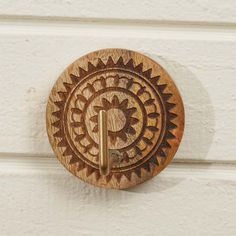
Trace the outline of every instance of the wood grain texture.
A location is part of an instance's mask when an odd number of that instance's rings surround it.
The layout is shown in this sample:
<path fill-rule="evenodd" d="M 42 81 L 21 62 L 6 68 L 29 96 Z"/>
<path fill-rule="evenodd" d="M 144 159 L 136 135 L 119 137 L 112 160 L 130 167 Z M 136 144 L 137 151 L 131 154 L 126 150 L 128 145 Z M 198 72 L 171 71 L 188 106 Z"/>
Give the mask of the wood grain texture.
<path fill-rule="evenodd" d="M 130 187 L 143 182 L 160 172 L 172 159 L 178 147 L 183 134 L 184 120 L 184 111 L 182 101 L 178 91 L 172 80 L 160 65 L 144 55 L 129 50 L 117 49 L 105 49 L 88 54 L 71 64 L 61 75 L 52 89 L 47 108 L 47 129 L 51 145 L 58 158 L 68 170 L 85 181 L 98 186 L 118 189 Z M 99 172 L 98 121 L 98 114 L 100 110 L 105 110 L 108 114 L 108 143 L 109 149 L 119 151 L 122 157 L 120 162 L 114 164 L 108 176 L 101 176 Z"/>

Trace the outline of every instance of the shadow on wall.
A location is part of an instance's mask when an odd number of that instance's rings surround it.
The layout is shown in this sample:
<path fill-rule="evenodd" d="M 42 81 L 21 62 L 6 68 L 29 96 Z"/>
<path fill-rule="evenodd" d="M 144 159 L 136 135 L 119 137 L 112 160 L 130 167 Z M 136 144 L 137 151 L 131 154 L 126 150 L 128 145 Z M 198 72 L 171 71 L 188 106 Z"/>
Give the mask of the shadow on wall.
<path fill-rule="evenodd" d="M 202 160 L 207 159 L 207 155 L 211 145 L 214 135 L 214 129 L 215 123 L 213 106 L 207 91 L 206 91 L 201 83 L 196 76 L 186 67 L 176 62 L 169 59 L 146 53 L 145 54 L 159 63 L 171 76 L 180 91 L 184 103 L 185 111 L 185 126 L 184 135 L 178 151 L 175 157 L 175 161 L 198 160 Z M 134 187 L 128 191 L 144 193 L 142 192 L 150 192 L 163 191 L 163 190 L 174 186 L 181 182 L 184 179 L 172 178 L 170 179 L 170 183 L 166 185 L 159 185 L 158 183 L 162 178 L 162 173 L 159 176 L 152 179 L 144 184 Z"/>
<path fill-rule="evenodd" d="M 212 104 L 208 94 L 199 80 L 188 68 L 174 61 L 152 55 L 148 55 L 163 66 L 173 79 L 178 87 L 182 96 L 185 108 L 185 127 L 184 136 L 179 149 L 174 160 L 179 160 L 183 161 L 188 160 L 202 160 L 207 159 L 207 155 L 213 139 L 214 133 L 214 112 Z M 103 189 L 98 189 L 97 187 L 91 186 L 81 181 L 67 172 L 67 177 L 63 176 L 62 185 L 60 186 L 52 184 L 52 190 L 54 187 L 54 191 L 60 192 L 61 197 L 66 197 L 66 192 L 68 191 L 78 196 L 78 199 L 89 196 L 90 201 L 97 199 L 101 200 L 100 204 L 104 203 L 104 208 L 107 202 L 113 202 L 125 200 L 128 195 L 133 196 L 137 193 L 142 194 L 154 192 L 161 192 L 172 188 L 182 182 L 186 178 L 181 175 L 177 176 L 161 174 L 146 182 L 145 183 L 124 191 L 109 190 Z"/>

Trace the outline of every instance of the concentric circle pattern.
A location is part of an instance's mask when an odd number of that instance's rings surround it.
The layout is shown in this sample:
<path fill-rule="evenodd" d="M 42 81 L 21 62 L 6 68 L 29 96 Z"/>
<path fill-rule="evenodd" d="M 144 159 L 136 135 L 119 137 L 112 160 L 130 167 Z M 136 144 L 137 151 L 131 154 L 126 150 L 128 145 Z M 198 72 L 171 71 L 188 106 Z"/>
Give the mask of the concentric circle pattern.
<path fill-rule="evenodd" d="M 184 124 L 184 111 L 182 101 L 178 91 L 172 80 L 160 65 L 145 56 L 135 52 L 122 49 L 103 49 L 89 54 L 79 59 L 69 66 L 61 75 L 52 89 L 47 108 L 47 126 L 50 142 L 59 160 L 72 173 L 87 182 L 101 187 L 114 188 L 125 188 L 133 186 L 150 178 L 162 170 L 172 159 L 179 145 L 182 136 Z M 111 172 L 108 176 L 100 176 L 99 169 L 98 114 L 100 110 L 106 110 L 108 117 L 108 143 L 109 149 L 118 151 L 122 157 L 119 163 L 114 163 Z"/>

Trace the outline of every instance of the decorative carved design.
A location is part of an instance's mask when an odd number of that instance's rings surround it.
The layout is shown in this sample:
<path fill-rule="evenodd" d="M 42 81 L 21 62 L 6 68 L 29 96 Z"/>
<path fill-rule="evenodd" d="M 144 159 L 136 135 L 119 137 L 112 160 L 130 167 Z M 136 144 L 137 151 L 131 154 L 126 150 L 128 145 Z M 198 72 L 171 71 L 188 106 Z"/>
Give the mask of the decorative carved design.
<path fill-rule="evenodd" d="M 50 141 L 59 160 L 74 174 L 86 181 L 99 186 L 115 188 L 126 188 L 142 182 L 156 174 L 160 171 L 169 163 L 177 149 L 182 136 L 184 123 L 183 105 L 177 89 L 166 72 L 156 63 L 150 59 L 138 53 L 120 49 L 108 49 L 91 53 L 75 62 L 60 76 L 51 93 L 47 109 L 47 124 Z M 98 147 L 98 114 L 101 109 L 108 112 L 108 142 L 109 148 L 119 151 L 123 157 L 120 163 L 115 163 L 112 167 L 111 173 L 107 176 L 101 176 L 99 172 Z"/>

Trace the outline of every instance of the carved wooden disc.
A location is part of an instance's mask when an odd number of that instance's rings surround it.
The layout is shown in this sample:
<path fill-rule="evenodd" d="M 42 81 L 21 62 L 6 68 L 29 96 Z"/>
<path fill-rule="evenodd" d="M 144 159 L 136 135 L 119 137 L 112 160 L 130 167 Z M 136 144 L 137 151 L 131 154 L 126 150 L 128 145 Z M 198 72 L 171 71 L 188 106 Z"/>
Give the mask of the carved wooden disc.
<path fill-rule="evenodd" d="M 177 150 L 182 137 L 184 126 L 184 110 L 182 101 L 178 90 L 168 74 L 160 65 L 151 59 L 137 52 L 121 49 L 105 49 L 87 54 L 74 62 L 60 75 L 51 92 L 47 107 L 47 129 L 50 142 L 57 157 L 64 166 L 72 173 L 87 182 L 101 187 L 122 189 L 144 182 L 157 174 L 169 164 Z M 108 143 L 109 149 L 117 150 L 122 157 L 120 162 L 114 164 L 108 176 L 101 176 L 99 172 L 98 131 L 98 114 L 100 110 L 106 110 L 108 115 Z"/>

